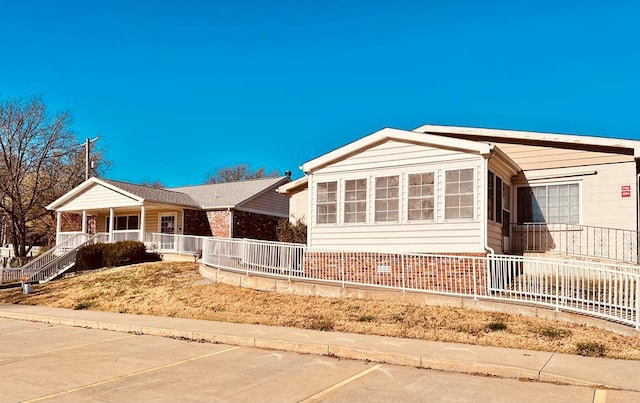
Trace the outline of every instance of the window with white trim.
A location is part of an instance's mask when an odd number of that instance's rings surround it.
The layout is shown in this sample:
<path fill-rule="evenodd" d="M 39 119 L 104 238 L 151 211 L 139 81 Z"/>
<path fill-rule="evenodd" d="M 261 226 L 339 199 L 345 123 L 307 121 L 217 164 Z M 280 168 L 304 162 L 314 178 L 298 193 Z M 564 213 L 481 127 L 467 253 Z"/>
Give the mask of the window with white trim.
<path fill-rule="evenodd" d="M 316 220 L 318 224 L 323 224 L 336 223 L 337 215 L 337 182 L 332 182 L 317 183 L 317 187 Z"/>
<path fill-rule="evenodd" d="M 399 217 L 399 176 L 387 176 L 375 178 L 375 222 L 398 221 Z"/>
<path fill-rule="evenodd" d="M 366 202 L 367 192 L 366 179 L 358 179 L 354 180 L 345 180 L 344 213 L 344 223 L 362 223 L 366 222 Z"/>
<path fill-rule="evenodd" d="M 445 172 L 445 219 L 460 219 L 473 218 L 474 194 L 474 168 L 451 170 Z"/>
<path fill-rule="evenodd" d="M 114 216 L 114 231 L 133 230 L 139 230 L 139 215 L 121 215 L 119 216 Z M 110 219 L 107 215 L 106 220 L 106 230 L 108 233 L 110 225 Z"/>
<path fill-rule="evenodd" d="M 425 220 L 434 220 L 434 172 L 428 172 L 428 173 L 408 174 L 408 218 L 410 221 Z"/>
<path fill-rule="evenodd" d="M 549 223 L 579 224 L 580 212 L 580 204 L 579 183 L 571 183 L 569 184 L 547 185 L 542 185 L 526 187 L 521 187 L 517 189 L 517 207 L 518 223 L 534 222 Z"/>

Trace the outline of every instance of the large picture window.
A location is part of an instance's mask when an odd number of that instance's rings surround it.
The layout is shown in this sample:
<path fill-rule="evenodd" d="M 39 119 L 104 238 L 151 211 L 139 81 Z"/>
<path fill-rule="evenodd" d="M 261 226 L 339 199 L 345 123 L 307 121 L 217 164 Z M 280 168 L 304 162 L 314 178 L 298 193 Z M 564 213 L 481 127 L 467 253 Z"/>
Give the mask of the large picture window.
<path fill-rule="evenodd" d="M 316 220 L 318 224 L 336 223 L 337 213 L 337 182 L 325 182 L 317 184 L 317 202 L 316 207 L 317 211 Z"/>
<path fill-rule="evenodd" d="M 445 219 L 458 219 L 473 218 L 474 180 L 474 169 L 461 169 L 446 171 L 445 176 Z"/>
<path fill-rule="evenodd" d="M 518 220 L 519 223 L 533 222 L 579 224 L 580 206 L 579 186 L 576 182 L 572 184 L 548 185 L 525 187 L 518 188 L 517 194 Z"/>
<path fill-rule="evenodd" d="M 433 171 L 428 173 L 410 174 L 408 176 L 408 220 L 434 220 L 434 175 Z"/>
<path fill-rule="evenodd" d="M 355 180 L 345 180 L 345 187 L 344 212 L 344 223 L 362 223 L 366 222 L 366 199 L 367 195 L 366 188 L 366 179 L 359 179 Z"/>
<path fill-rule="evenodd" d="M 399 215 L 399 176 L 388 176 L 386 177 L 380 177 L 375 179 L 375 222 L 392 221 L 398 221 Z"/>

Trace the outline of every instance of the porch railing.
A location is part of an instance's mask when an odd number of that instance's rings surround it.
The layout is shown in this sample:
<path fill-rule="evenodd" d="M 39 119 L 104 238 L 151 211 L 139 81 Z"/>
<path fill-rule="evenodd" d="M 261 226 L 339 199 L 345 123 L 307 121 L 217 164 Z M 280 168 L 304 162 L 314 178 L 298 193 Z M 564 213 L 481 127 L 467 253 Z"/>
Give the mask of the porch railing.
<path fill-rule="evenodd" d="M 524 224 L 511 224 L 511 244 L 508 252 L 522 253 L 529 252 L 554 252 L 568 255 L 583 256 L 614 260 L 631 263 L 639 263 L 638 246 L 639 236 L 637 231 L 584 225 L 567 224 L 526 223 Z"/>
<path fill-rule="evenodd" d="M 159 233 L 145 233 L 145 244 L 148 249 L 163 253 L 169 253 L 188 254 L 192 255 L 196 253 L 201 253 L 203 246 L 203 242 L 206 238 L 201 236 L 185 235 L 179 235 Z"/>

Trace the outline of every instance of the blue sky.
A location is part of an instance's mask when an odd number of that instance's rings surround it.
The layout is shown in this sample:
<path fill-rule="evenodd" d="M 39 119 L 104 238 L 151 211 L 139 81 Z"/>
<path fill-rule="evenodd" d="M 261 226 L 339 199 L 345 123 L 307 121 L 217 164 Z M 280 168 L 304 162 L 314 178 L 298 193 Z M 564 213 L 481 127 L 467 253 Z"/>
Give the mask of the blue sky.
<path fill-rule="evenodd" d="M 242 163 L 282 172 L 290 169 L 297 178 L 300 164 L 386 126 L 409 130 L 426 123 L 553 132 L 640 139 L 638 112 L 640 57 L 640 2 L 634 1 L 307 1 L 96 1 L 0 0 L 0 97 L 42 96 L 52 111 L 70 110 L 79 140 L 100 135 L 99 143 L 113 164 L 105 176 L 115 179 L 134 182 L 159 180 L 169 186 L 200 184 L 217 168 Z"/>

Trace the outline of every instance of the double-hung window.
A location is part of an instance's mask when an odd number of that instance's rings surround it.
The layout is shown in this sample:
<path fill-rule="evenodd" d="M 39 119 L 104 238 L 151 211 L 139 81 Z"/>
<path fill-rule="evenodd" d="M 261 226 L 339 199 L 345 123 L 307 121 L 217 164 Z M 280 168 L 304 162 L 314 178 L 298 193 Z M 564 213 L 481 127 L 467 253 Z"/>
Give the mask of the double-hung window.
<path fill-rule="evenodd" d="M 535 222 L 554 223 L 579 224 L 580 208 L 579 183 L 571 183 L 573 184 L 545 185 L 518 188 L 517 195 L 518 219 L 518 223 Z"/>
<path fill-rule="evenodd" d="M 332 182 L 317 183 L 317 187 L 316 220 L 318 224 L 325 224 L 336 223 L 337 213 L 337 182 Z"/>
<path fill-rule="evenodd" d="M 450 170 L 445 172 L 445 219 L 460 219 L 473 218 L 474 194 L 474 170 L 470 168 L 468 169 Z"/>
<path fill-rule="evenodd" d="M 434 220 L 434 175 L 433 171 L 428 173 L 408 174 L 408 218 L 410 221 L 415 220 Z"/>
<path fill-rule="evenodd" d="M 362 223 L 366 222 L 366 200 L 367 196 L 366 185 L 367 179 L 358 179 L 354 180 L 345 180 L 344 213 L 344 223 Z"/>
<path fill-rule="evenodd" d="M 114 216 L 114 231 L 136 230 L 140 229 L 139 228 L 139 215 L 123 215 L 121 216 Z M 106 231 L 109 232 L 110 222 L 110 218 L 106 216 Z"/>
<path fill-rule="evenodd" d="M 375 222 L 394 221 L 398 221 L 399 217 L 399 176 L 387 176 L 385 177 L 379 177 L 375 179 Z"/>

